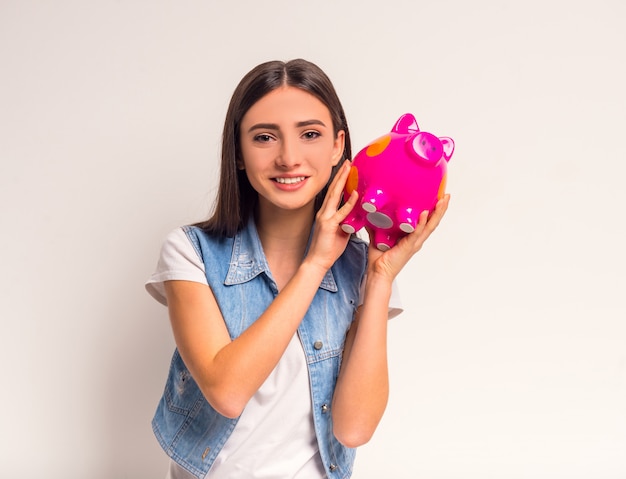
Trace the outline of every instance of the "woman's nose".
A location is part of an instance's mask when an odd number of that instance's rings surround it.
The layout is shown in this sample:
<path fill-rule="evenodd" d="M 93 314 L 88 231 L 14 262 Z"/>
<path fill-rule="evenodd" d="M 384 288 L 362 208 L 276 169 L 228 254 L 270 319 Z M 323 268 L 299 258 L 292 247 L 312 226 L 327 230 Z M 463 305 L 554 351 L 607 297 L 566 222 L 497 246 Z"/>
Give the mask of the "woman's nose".
<path fill-rule="evenodd" d="M 283 139 L 281 143 L 281 147 L 279 151 L 279 154 L 276 160 L 277 165 L 283 168 L 292 168 L 299 165 L 301 162 L 300 153 L 297 144 L 294 140 Z"/>

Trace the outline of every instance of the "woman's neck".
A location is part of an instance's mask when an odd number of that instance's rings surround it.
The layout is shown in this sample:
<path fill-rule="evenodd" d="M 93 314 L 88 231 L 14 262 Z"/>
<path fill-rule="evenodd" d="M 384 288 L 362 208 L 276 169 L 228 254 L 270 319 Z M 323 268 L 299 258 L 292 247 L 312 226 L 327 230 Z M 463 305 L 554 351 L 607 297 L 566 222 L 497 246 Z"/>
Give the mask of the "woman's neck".
<path fill-rule="evenodd" d="M 303 260 L 310 235 L 314 217 L 312 205 L 311 207 L 296 211 L 282 210 L 264 211 L 260 208 L 255 217 L 257 231 L 271 272 L 279 291 L 284 287 L 293 276 Z"/>
<path fill-rule="evenodd" d="M 255 217 L 257 230 L 266 255 L 274 251 L 286 253 L 293 252 L 297 252 L 301 254 L 300 259 L 303 255 L 309 238 L 314 217 L 312 205 L 312 207 L 299 210 L 280 210 L 264 211 L 260 208 Z"/>

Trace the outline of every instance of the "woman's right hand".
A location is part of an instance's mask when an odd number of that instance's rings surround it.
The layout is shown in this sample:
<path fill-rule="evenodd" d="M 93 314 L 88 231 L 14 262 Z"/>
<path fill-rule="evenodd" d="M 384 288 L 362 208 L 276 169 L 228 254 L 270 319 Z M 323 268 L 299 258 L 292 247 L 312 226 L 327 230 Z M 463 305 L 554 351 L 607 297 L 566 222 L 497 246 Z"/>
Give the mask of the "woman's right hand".
<path fill-rule="evenodd" d="M 352 162 L 346 160 L 335 176 L 329 187 L 323 203 L 316 215 L 316 220 L 311 244 L 305 262 L 319 266 L 325 273 L 343 253 L 351 236 L 342 230 L 341 223 L 347 216 L 356 204 L 359 194 L 354 190 L 346 203 L 339 207 Z"/>

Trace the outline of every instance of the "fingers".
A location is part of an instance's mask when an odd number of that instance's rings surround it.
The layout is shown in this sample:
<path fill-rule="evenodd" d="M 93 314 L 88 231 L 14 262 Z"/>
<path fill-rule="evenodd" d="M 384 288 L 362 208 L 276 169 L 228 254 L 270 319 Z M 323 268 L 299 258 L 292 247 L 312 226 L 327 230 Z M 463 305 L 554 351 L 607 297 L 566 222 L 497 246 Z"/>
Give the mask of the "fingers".
<path fill-rule="evenodd" d="M 327 192 L 319 212 L 325 211 L 329 208 L 332 208 L 331 213 L 332 215 L 337 211 L 337 207 L 340 203 L 351 166 L 351 162 L 347 159 L 342 166 L 337 172 L 328 188 Z M 352 201 L 352 195 L 350 199 Z"/>
<path fill-rule="evenodd" d="M 425 215 L 427 219 L 425 229 L 431 232 L 435 230 L 439 224 L 444 215 L 447 210 L 450 198 L 450 194 L 446 194 L 442 199 L 438 201 L 434 211 L 433 212 L 428 219 L 428 213 Z M 422 219 L 420 216 L 420 222 Z"/>
<path fill-rule="evenodd" d="M 340 223 L 345 219 L 356 203 L 358 196 L 357 192 L 352 193 L 343 206 L 339 207 L 351 165 L 350 161 L 347 161 L 340 167 L 328 188 L 322 205 L 316 214 L 316 223 L 312 241 L 309 250 L 308 257 L 322 265 L 329 268 L 344 251 L 351 236 L 340 227 Z"/>
<path fill-rule="evenodd" d="M 426 240 L 439 225 L 448 207 L 450 199 L 450 195 L 446 194 L 442 199 L 438 201 L 433 213 L 429 216 L 429 211 L 423 211 L 420 215 L 418 223 L 414 232 L 406 236 L 406 240 L 410 243 L 413 250 L 418 251 Z"/>
<path fill-rule="evenodd" d="M 385 252 L 381 252 L 370 244 L 369 257 L 369 263 L 371 268 L 376 272 L 384 275 L 392 279 L 399 273 L 410 260 L 421 248 L 432 232 L 437 228 L 447 209 L 450 197 L 446 194 L 437 204 L 433 212 L 429 215 L 429 211 L 425 211 L 420 214 L 418 222 L 414 231 L 400 239 L 395 246 Z"/>
<path fill-rule="evenodd" d="M 329 188 L 327 196 L 338 199 L 336 205 L 340 201 L 351 167 L 351 163 L 349 160 L 345 160 L 344 163 L 337 173 L 333 179 Z"/>
<path fill-rule="evenodd" d="M 348 215 L 352 210 L 356 204 L 359 196 L 357 191 L 353 190 L 349 198 L 339 210 L 337 210 L 337 217 L 338 222 L 342 222 Z"/>

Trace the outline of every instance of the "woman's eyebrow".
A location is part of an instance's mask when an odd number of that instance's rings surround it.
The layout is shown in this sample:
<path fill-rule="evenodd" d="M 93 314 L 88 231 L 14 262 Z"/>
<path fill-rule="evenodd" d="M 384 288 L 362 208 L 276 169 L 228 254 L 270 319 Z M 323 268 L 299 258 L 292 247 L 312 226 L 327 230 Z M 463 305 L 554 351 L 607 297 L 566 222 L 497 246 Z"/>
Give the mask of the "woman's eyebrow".
<path fill-rule="evenodd" d="M 281 128 L 277 124 L 273 123 L 259 123 L 250 127 L 248 131 L 249 133 L 255 130 L 261 129 L 266 130 L 278 130 Z M 298 122 L 294 125 L 298 128 L 314 125 L 319 125 L 323 127 L 326 127 L 325 123 L 320 120 L 314 119 L 309 119 L 311 120 L 306 120 Z"/>
<path fill-rule="evenodd" d="M 248 132 L 251 132 L 258 129 L 271 130 L 279 130 L 279 126 L 277 124 L 269 123 L 259 123 L 254 125 L 249 128 Z"/>
<path fill-rule="evenodd" d="M 303 121 L 296 123 L 296 127 L 301 127 L 313 125 L 319 125 L 325 127 L 327 126 L 320 120 L 314 119 Z"/>

